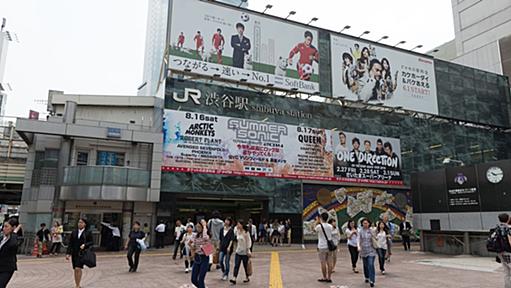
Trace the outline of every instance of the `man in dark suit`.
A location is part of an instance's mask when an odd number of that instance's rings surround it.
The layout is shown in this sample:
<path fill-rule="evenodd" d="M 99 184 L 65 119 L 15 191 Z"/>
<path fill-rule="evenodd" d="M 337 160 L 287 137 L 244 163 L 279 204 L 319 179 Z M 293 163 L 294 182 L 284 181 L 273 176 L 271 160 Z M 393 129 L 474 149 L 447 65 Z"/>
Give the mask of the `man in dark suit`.
<path fill-rule="evenodd" d="M 400 225 L 400 233 L 402 237 L 403 244 L 405 251 L 409 251 L 410 250 L 411 242 L 410 237 L 412 233 L 412 228 L 411 223 L 405 220 Z"/>
<path fill-rule="evenodd" d="M 236 27 L 238 34 L 232 35 L 231 40 L 231 45 L 233 49 L 233 66 L 239 68 L 244 68 L 245 55 L 249 54 L 251 47 L 250 41 L 244 34 L 245 26 L 241 23 L 236 23 Z"/>
<path fill-rule="evenodd" d="M 18 247 L 18 243 L 17 234 L 21 227 L 16 219 L 12 218 L 5 222 L 2 228 L 3 235 L 0 239 L 0 287 L 6 287 L 14 273 L 17 269 L 17 258 L 16 256 Z"/>

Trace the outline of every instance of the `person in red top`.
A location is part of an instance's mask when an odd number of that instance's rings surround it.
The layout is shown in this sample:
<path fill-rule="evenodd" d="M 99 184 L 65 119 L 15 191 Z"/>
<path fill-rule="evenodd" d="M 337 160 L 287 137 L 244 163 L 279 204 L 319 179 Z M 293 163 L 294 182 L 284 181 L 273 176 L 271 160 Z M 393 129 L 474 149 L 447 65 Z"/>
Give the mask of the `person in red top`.
<path fill-rule="evenodd" d="M 204 51 L 204 47 L 203 43 L 204 41 L 200 31 L 197 31 L 197 33 L 194 38 L 194 41 L 196 45 L 196 52 L 200 58 Z"/>
<path fill-rule="evenodd" d="M 288 59 L 289 65 L 292 65 L 292 61 L 294 56 L 299 53 L 300 55 L 299 60 L 297 64 L 297 70 L 301 80 L 310 80 L 311 73 L 304 73 L 302 67 L 307 64 L 312 65 L 314 61 L 319 62 L 319 53 L 317 49 L 312 45 L 313 36 L 310 31 L 306 31 L 304 34 L 305 39 L 303 43 L 298 43 L 290 52 Z"/>
<path fill-rule="evenodd" d="M 225 41 L 224 37 L 220 28 L 218 28 L 216 33 L 213 35 L 212 42 L 214 48 L 217 53 L 217 62 L 218 64 L 222 64 L 222 55 L 223 47 L 225 43 Z"/>
<path fill-rule="evenodd" d="M 178 37 L 177 47 L 179 48 L 183 48 L 184 42 L 185 41 L 185 37 L 183 32 L 182 31 Z"/>

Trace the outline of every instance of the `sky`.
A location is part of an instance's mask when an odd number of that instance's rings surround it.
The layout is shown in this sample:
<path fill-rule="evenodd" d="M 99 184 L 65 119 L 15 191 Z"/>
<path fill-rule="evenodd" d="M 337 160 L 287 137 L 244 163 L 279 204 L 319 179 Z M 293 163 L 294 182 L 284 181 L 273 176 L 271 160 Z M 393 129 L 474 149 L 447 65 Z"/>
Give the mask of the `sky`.
<path fill-rule="evenodd" d="M 71 94 L 136 95 L 137 87 L 142 84 L 147 12 L 147 0 L 0 0 L 0 17 L 8 18 L 6 29 L 17 35 L 19 42 L 10 42 L 4 81 L 10 84 L 13 90 L 8 96 L 5 116 L 27 117 L 30 109 L 38 111 L 45 116 L 46 106 L 40 102 L 47 100 L 48 90 L 59 90 Z M 297 12 L 291 19 L 306 23 L 313 17 L 319 17 L 316 26 L 337 31 L 349 24 L 352 28 L 343 32 L 358 37 L 365 29 L 372 32 L 363 38 L 378 40 L 383 34 L 390 37 L 382 43 L 393 45 L 402 40 L 408 41 L 402 48 L 410 49 L 420 44 L 425 46 L 415 51 L 425 52 L 454 38 L 451 0 L 373 0 L 357 1 L 335 0 L 249 0 L 249 9 L 262 11 L 267 4 L 273 5 L 268 14 L 285 17 L 291 9 Z"/>

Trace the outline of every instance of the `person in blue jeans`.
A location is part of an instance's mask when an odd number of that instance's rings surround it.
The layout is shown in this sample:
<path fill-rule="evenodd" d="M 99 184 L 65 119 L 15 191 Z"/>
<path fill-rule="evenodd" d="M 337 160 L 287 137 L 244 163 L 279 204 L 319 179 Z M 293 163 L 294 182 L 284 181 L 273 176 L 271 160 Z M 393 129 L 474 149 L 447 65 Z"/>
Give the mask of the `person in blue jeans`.
<path fill-rule="evenodd" d="M 207 229 L 207 223 L 204 219 L 195 225 L 196 230 L 196 234 L 194 238 L 193 237 L 190 243 L 195 252 L 194 262 L 192 270 L 192 274 L 191 281 L 196 287 L 201 288 L 205 288 L 205 280 L 209 267 L 209 256 L 205 254 L 202 248 L 207 245 L 211 245 L 210 238 Z"/>
<path fill-rule="evenodd" d="M 367 218 L 362 220 L 362 227 L 359 231 L 359 235 L 358 248 L 361 257 L 363 261 L 363 266 L 365 281 L 366 283 L 370 283 L 370 287 L 374 287 L 375 283 L 375 269 L 374 264 L 377 253 L 372 240 L 376 238 L 375 229 L 371 225 L 371 221 Z"/>
<path fill-rule="evenodd" d="M 224 226 L 221 230 L 219 234 L 220 246 L 219 262 L 220 262 L 221 269 L 223 273 L 222 280 L 225 281 L 228 279 L 230 268 L 230 261 L 233 250 L 234 232 L 232 225 L 232 218 L 226 218 L 224 222 Z"/>

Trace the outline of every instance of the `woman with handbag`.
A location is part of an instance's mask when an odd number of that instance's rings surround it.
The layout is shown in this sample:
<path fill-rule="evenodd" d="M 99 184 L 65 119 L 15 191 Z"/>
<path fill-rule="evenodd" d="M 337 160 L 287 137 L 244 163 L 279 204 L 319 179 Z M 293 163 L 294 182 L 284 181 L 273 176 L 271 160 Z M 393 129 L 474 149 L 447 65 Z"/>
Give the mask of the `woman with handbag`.
<path fill-rule="evenodd" d="M 195 254 L 191 280 L 194 285 L 199 288 L 205 288 L 205 278 L 208 271 L 209 265 L 209 256 L 214 252 L 214 248 L 211 243 L 209 235 L 207 229 L 207 222 L 203 219 L 195 225 L 196 234 L 190 242 L 191 247 Z"/>
<path fill-rule="evenodd" d="M 182 255 L 184 255 L 185 261 L 185 273 L 189 273 L 189 267 L 192 267 L 194 262 L 193 259 L 192 250 L 190 245 L 190 241 L 194 238 L 196 234 L 193 231 L 193 226 L 189 224 L 188 224 L 186 228 L 186 234 L 185 232 L 182 238 L 181 243 L 184 247 L 183 248 Z"/>
<path fill-rule="evenodd" d="M 374 287 L 375 283 L 375 269 L 374 264 L 377 253 L 376 254 L 377 241 L 375 233 L 375 229 L 371 225 L 371 221 L 366 218 L 362 220 L 362 227 L 359 232 L 358 250 L 363 261 L 363 266 L 365 281 L 366 283 L 370 283 L 370 287 Z"/>
<path fill-rule="evenodd" d="M 235 256 L 235 265 L 233 274 L 233 278 L 229 281 L 233 284 L 236 284 L 236 282 L 240 267 L 242 262 L 245 270 L 246 278 L 243 282 L 247 284 L 250 280 L 249 277 L 251 273 L 249 273 L 251 269 L 249 269 L 249 258 L 251 257 L 251 253 L 250 248 L 252 243 L 249 231 L 243 220 L 239 220 L 236 227 L 237 228 L 236 233 L 237 246 Z"/>
<path fill-rule="evenodd" d="M 139 257 L 142 249 L 138 241 L 142 240 L 143 241 L 145 237 L 145 233 L 140 230 L 140 223 L 137 221 L 135 221 L 132 227 L 132 231 L 130 232 L 124 248 L 128 250 L 127 256 L 128 260 L 129 268 L 130 266 L 129 272 L 136 272 L 138 268 L 139 261 Z"/>
<path fill-rule="evenodd" d="M 78 228 L 71 233 L 67 250 L 66 260 L 71 259 L 72 265 L 74 272 L 75 287 L 80 288 L 81 279 L 82 277 L 82 270 L 85 264 L 81 260 L 81 256 L 85 251 L 93 246 L 93 239 L 92 234 L 87 228 L 87 223 L 84 218 L 80 218 L 78 222 Z"/>
<path fill-rule="evenodd" d="M 51 230 L 52 245 L 50 251 L 50 255 L 54 255 L 55 256 L 59 254 L 60 253 L 60 249 L 62 245 L 62 240 L 63 228 L 58 221 L 55 221 L 54 225 Z"/>
<path fill-rule="evenodd" d="M 11 218 L 3 224 L 2 230 L 3 236 L 0 241 L 0 287 L 6 287 L 12 277 L 14 273 L 17 269 L 17 258 L 16 256 L 18 248 L 18 243 L 17 234 L 21 227 L 18 223 L 17 219 Z"/>

